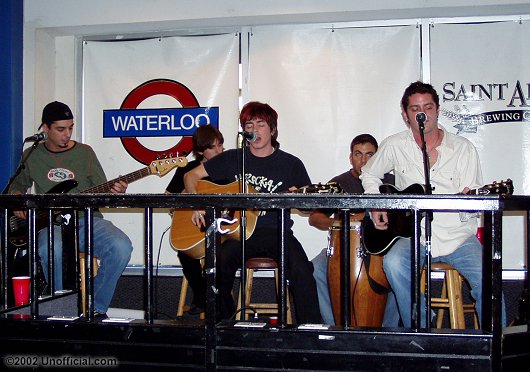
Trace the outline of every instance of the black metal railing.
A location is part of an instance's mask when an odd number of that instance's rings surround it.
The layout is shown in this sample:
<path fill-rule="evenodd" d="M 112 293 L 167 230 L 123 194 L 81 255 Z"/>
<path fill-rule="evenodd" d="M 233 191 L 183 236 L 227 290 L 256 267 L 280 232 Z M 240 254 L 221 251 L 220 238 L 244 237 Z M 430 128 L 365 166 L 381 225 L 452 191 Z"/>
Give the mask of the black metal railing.
<path fill-rule="evenodd" d="M 32 276 L 36 276 L 37 232 L 35 217 L 38 211 L 47 210 L 55 211 L 68 208 L 83 212 L 89 226 L 95 208 L 118 208 L 126 214 L 128 208 L 144 209 L 144 235 L 145 279 L 147 284 L 145 309 L 147 326 L 153 322 L 153 235 L 152 220 L 154 208 L 188 208 L 205 209 L 207 214 L 206 253 L 205 268 L 208 288 L 207 316 L 206 323 L 207 347 L 215 345 L 215 253 L 221 242 L 215 225 L 222 209 L 260 209 L 280 211 L 280 252 L 284 252 L 284 231 L 291 209 L 307 210 L 320 209 L 356 210 L 363 209 L 394 209 L 411 210 L 418 225 L 422 213 L 427 210 L 440 211 L 484 211 L 485 230 L 492 233 L 485 234 L 484 251 L 483 300 L 482 331 L 492 333 L 494 346 L 500 348 L 502 332 L 501 316 L 502 272 L 502 217 L 504 211 L 513 210 L 530 211 L 530 197 L 520 196 L 418 195 L 401 195 L 297 194 L 247 194 L 199 195 L 181 194 L 177 195 L 159 194 L 45 194 L 41 195 L 0 195 L 0 204 L 4 216 L 2 247 L 2 299 L 5 311 L 8 275 L 6 257 L 9 225 L 7 220 L 12 210 L 24 209 L 28 211 L 28 238 Z M 280 326 L 284 326 L 286 317 L 285 294 L 285 262 L 282 254 L 279 261 L 281 286 Z M 421 314 L 419 299 L 421 292 L 419 281 L 421 267 L 415 267 L 412 274 L 414 291 L 412 295 L 413 303 L 417 306 L 413 313 Z M 342 238 L 343 246 L 349 247 L 349 225 L 346 213 L 341 213 L 344 220 Z M 31 313 L 33 317 L 38 316 L 38 305 L 36 287 L 33 283 L 31 294 Z M 91 263 L 91 229 L 88 228 L 86 262 Z M 343 304 L 343 328 L 349 329 L 348 304 Z M 420 257 L 419 239 L 411 239 L 414 257 Z M 421 315 L 412 320 L 412 332 L 419 331 Z M 341 290 L 341 297 L 347 298 L 349 291 L 346 284 Z M 528 276 L 525 276 L 525 288 L 529 288 Z M 342 259 L 350 262 L 347 254 Z M 140 247 L 139 242 L 135 242 L 135 247 Z M 92 301 L 89 293 L 89 308 Z M 530 255 L 527 247 L 527 260 Z"/>

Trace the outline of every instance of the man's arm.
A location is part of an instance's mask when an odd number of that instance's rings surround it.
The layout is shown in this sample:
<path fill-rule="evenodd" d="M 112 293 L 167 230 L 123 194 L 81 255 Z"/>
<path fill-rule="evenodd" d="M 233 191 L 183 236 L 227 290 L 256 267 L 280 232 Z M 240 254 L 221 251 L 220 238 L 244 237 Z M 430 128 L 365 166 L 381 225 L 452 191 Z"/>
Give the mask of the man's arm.
<path fill-rule="evenodd" d="M 204 165 L 201 164 L 185 174 L 184 177 L 185 192 L 190 193 L 197 193 L 197 183 L 200 179 L 205 178 L 209 176 L 205 169 Z M 204 210 L 195 210 L 192 214 L 192 221 L 197 227 L 205 226 L 205 214 Z"/>
<path fill-rule="evenodd" d="M 203 164 L 201 164 L 185 174 L 184 177 L 185 192 L 190 193 L 197 193 L 197 182 L 203 178 L 205 178 L 209 176 Z"/>
<path fill-rule="evenodd" d="M 310 226 L 312 226 L 320 230 L 328 230 L 332 227 L 334 222 L 335 222 L 335 219 L 320 211 L 314 211 L 310 214 L 308 221 Z"/>
<path fill-rule="evenodd" d="M 329 216 L 325 213 L 319 210 L 316 210 L 310 213 L 309 220 L 309 224 L 314 227 L 320 230 L 328 230 L 334 226 L 338 227 L 341 226 L 341 220 L 333 217 L 334 216 Z M 364 212 L 357 213 L 350 213 L 350 223 L 362 221 L 364 217 Z"/>

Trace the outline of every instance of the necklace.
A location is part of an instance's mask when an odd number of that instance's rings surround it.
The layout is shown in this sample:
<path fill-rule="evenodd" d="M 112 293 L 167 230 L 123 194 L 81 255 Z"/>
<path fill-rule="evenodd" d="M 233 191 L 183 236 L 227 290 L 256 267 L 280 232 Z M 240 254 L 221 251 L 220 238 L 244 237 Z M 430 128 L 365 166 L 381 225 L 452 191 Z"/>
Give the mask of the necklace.
<path fill-rule="evenodd" d="M 428 158 L 431 159 L 431 154 L 434 153 L 433 158 L 435 158 L 437 154 L 436 151 L 437 148 L 441 143 L 443 136 L 443 135 L 439 133 L 438 137 L 435 143 L 431 148 L 431 149 L 427 151 Z"/>

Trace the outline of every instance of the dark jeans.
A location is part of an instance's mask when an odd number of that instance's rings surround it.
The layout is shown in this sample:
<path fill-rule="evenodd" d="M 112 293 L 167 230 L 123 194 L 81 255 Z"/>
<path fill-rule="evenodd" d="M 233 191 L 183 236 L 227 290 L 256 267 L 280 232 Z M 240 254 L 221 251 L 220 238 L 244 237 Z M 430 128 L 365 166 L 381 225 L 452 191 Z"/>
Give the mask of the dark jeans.
<path fill-rule="evenodd" d="M 319 309 L 316 285 L 313 275 L 313 266 L 299 242 L 290 231 L 286 236 L 286 276 L 289 281 L 289 288 L 293 298 L 297 323 L 321 323 L 321 318 Z M 227 240 L 222 245 L 217 254 L 217 278 L 219 306 L 218 320 L 227 319 L 234 315 L 236 307 L 232 293 L 236 272 L 242 266 L 240 242 L 235 240 Z M 246 259 L 258 257 L 265 257 L 279 260 L 279 238 L 277 229 L 258 229 L 246 242 Z"/>
<path fill-rule="evenodd" d="M 189 285 L 193 292 L 193 298 L 192 303 L 201 308 L 205 308 L 206 300 L 206 281 L 203 275 L 203 272 L 200 260 L 191 257 L 180 251 L 177 254 L 181 264 L 184 275 L 188 281 Z"/>

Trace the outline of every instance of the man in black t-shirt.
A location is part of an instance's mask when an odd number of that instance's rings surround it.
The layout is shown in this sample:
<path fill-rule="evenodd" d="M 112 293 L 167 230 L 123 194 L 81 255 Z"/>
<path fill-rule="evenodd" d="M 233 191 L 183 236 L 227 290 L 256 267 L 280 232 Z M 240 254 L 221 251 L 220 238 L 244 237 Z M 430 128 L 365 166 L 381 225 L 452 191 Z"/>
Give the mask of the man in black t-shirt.
<path fill-rule="evenodd" d="M 228 150 L 206 163 L 199 166 L 185 175 L 185 185 L 188 192 L 196 192 L 197 181 L 208 176 L 214 180 L 225 180 L 236 181 L 241 180 L 241 153 L 245 150 L 245 170 L 244 181 L 258 192 L 269 193 L 288 192 L 311 183 L 304 165 L 300 159 L 279 149 L 276 111 L 266 104 L 258 102 L 249 102 L 243 108 L 240 115 L 240 123 L 245 132 L 251 133 L 248 148 Z M 291 229 L 293 221 L 289 220 L 285 238 L 286 254 L 286 273 L 294 303 L 297 323 L 321 323 L 315 280 L 312 275 L 313 267 L 300 243 L 295 237 Z M 218 251 L 217 264 L 218 305 L 219 313 L 215 315 L 220 320 L 229 318 L 235 314 L 236 307 L 231 293 L 237 270 L 242 267 L 240 241 L 226 240 Z M 279 256 L 278 237 L 279 232 L 278 219 L 278 212 L 274 210 L 260 212 L 254 231 L 246 242 L 246 258 L 267 257 L 277 260 Z M 193 223 L 198 226 L 204 226 L 204 211 L 195 211 L 192 218 Z"/>

